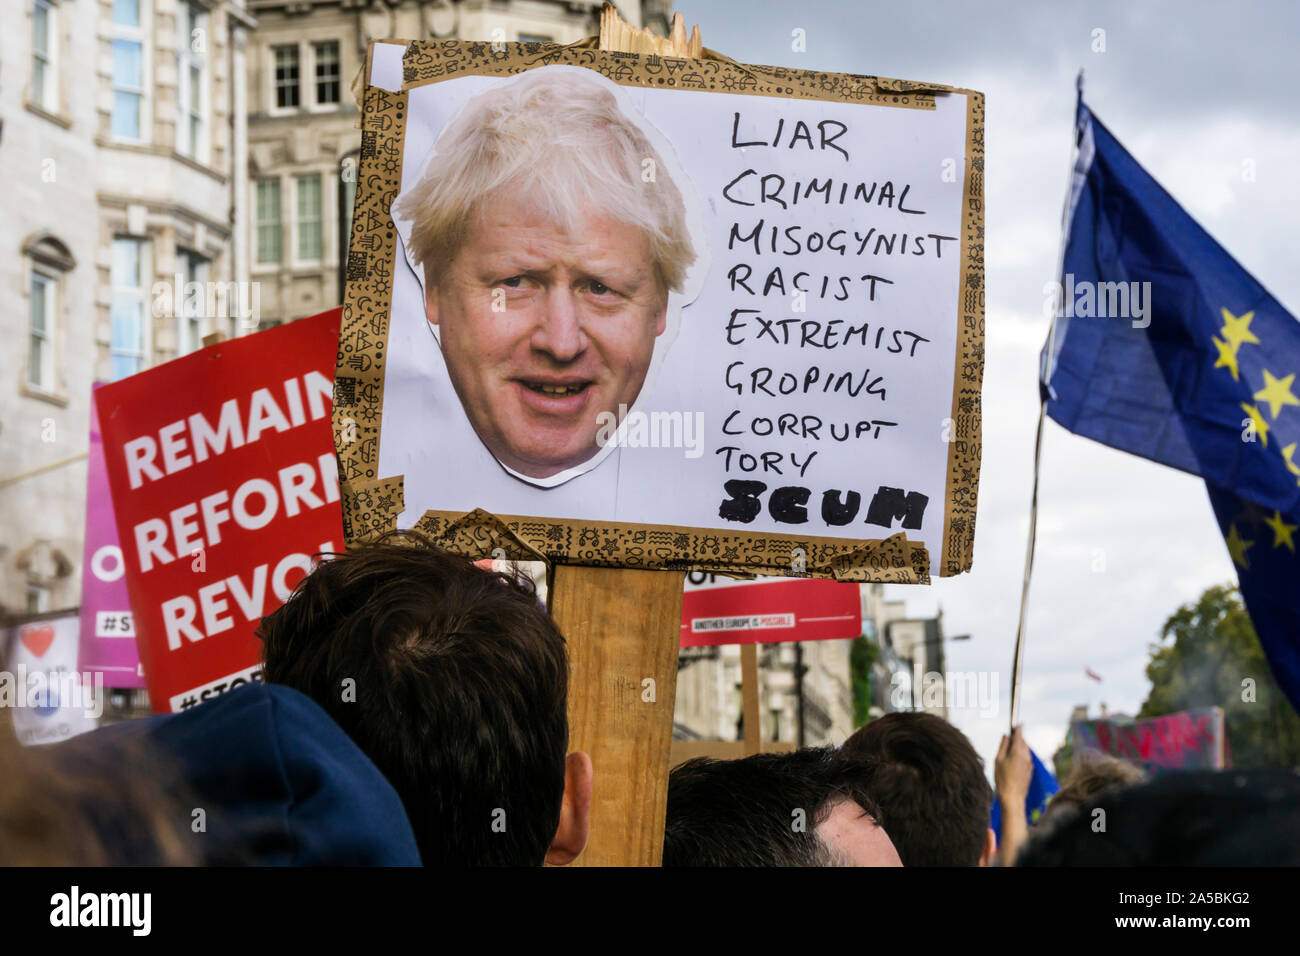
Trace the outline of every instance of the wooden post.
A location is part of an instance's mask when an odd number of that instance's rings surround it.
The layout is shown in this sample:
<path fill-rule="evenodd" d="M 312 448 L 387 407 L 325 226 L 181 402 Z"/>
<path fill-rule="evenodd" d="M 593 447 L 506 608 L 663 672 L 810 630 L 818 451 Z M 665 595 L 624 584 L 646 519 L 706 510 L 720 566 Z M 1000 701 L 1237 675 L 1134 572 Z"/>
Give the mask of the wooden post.
<path fill-rule="evenodd" d="M 591 827 L 587 848 L 574 865 L 659 865 L 661 860 L 680 633 L 684 572 L 613 569 L 561 565 L 555 568 L 551 613 L 567 640 L 571 666 L 568 709 L 571 751 L 586 751 L 593 761 L 593 793 Z M 693 40 L 697 57 L 700 49 L 698 26 L 688 42 L 680 14 L 676 14 L 672 38 L 665 39 L 627 25 L 609 3 L 602 12 L 600 49 L 627 52 L 653 52 L 687 56 Z"/>
<path fill-rule="evenodd" d="M 591 830 L 587 848 L 574 865 L 658 865 L 661 861 L 681 619 L 684 573 L 563 566 L 556 567 L 551 609 L 554 620 L 567 639 L 571 668 L 568 710 L 571 751 L 586 751 L 593 761 L 593 792 Z"/>
<path fill-rule="evenodd" d="M 749 756 L 760 752 L 762 739 L 757 661 L 757 649 L 754 643 L 741 645 L 741 671 L 744 755 Z"/>

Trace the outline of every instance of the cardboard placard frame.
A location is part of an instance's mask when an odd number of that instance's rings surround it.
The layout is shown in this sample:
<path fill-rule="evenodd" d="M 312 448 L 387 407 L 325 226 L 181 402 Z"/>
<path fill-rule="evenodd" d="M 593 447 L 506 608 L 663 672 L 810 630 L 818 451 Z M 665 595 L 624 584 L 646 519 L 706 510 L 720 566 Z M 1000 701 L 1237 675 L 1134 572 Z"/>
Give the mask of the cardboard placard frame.
<path fill-rule="evenodd" d="M 978 92 L 935 84 L 741 64 L 705 49 L 703 59 L 601 51 L 590 40 L 568 46 L 427 41 L 408 43 L 403 63 L 403 91 L 364 86 L 359 182 L 346 270 L 347 285 L 335 383 L 334 426 L 344 504 L 344 535 L 349 544 L 391 530 L 404 509 L 402 475 L 379 476 L 378 455 L 393 276 L 399 265 L 397 232 L 388 209 L 400 188 L 409 89 L 463 75 L 509 76 L 533 67 L 562 64 L 592 68 L 619 85 L 699 90 L 880 105 L 905 109 L 933 110 L 935 96 L 964 94 L 967 104 L 960 284 L 942 552 L 936 559 L 901 532 L 877 541 L 535 517 L 427 510 L 413 526 L 441 543 L 459 549 L 466 541 L 513 539 L 506 557 L 543 555 L 550 563 L 606 567 L 780 574 L 893 583 L 927 583 L 935 568 L 942 577 L 968 571 L 972 562 L 981 447 L 981 389 L 984 357 L 983 208 L 984 97 Z M 491 552 L 474 547 L 466 555 L 478 559 Z"/>

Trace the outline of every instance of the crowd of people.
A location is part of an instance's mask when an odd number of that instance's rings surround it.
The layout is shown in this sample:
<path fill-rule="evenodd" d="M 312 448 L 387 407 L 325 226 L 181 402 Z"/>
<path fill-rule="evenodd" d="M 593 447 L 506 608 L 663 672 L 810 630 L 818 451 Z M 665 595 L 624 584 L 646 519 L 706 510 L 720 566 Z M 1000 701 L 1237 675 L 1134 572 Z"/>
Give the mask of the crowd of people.
<path fill-rule="evenodd" d="M 586 847 L 595 774 L 588 754 L 570 751 L 566 712 L 569 668 L 565 642 L 528 580 L 486 570 L 411 533 L 400 533 L 321 562 L 283 606 L 263 620 L 264 679 L 181 713 L 123 722 L 44 748 L 20 748 L 7 717 L 0 722 L 0 864 L 85 864 L 530 866 L 571 863 Z M 694 759 L 671 770 L 663 848 L 664 866 L 886 866 L 1271 865 L 1300 863 L 1300 777 L 1283 771 L 1179 772 L 1149 780 L 1123 760 L 1083 755 L 1038 821 L 1024 815 L 1033 762 L 1019 729 L 1002 740 L 990 787 L 981 758 L 958 728 L 930 714 L 900 711 L 871 720 L 843 744 L 728 760 Z M 1001 842 L 989 825 L 994 799 L 1001 809 Z"/>

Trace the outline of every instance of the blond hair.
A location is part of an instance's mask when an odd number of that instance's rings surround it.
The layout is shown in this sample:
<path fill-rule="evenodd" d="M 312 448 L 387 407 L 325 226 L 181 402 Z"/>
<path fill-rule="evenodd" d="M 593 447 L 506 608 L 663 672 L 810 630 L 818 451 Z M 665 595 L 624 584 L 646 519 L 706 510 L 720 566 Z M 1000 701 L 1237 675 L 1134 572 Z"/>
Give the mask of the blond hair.
<path fill-rule="evenodd" d="M 644 230 L 665 287 L 680 293 L 696 254 L 689 235 L 684 200 L 646 134 L 620 109 L 617 99 L 600 79 L 573 70 L 534 70 L 470 99 L 458 116 L 442 132 L 420 180 L 394 203 L 395 216 L 413 221 L 408 247 L 415 264 L 432 280 L 459 250 L 472 217 L 478 214 L 485 199 L 507 189 L 524 198 L 536 211 L 571 234 L 579 231 L 586 210 L 594 208 L 606 216 Z"/>

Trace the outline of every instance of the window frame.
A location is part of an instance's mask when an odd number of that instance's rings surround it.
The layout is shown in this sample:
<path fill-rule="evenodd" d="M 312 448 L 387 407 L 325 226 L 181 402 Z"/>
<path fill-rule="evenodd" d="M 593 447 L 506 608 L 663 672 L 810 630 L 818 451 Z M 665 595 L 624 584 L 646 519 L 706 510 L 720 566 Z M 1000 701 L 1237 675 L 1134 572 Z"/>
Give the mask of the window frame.
<path fill-rule="evenodd" d="M 153 80 L 151 35 L 152 11 L 150 0 L 137 0 L 140 24 L 134 26 L 121 24 L 114 20 L 111 13 L 108 19 L 110 54 L 114 43 L 136 43 L 140 47 L 141 67 L 141 85 L 138 92 L 118 85 L 110 70 L 110 87 L 112 94 L 112 104 L 109 114 L 109 139 L 117 143 L 144 144 L 152 143 L 152 98 L 150 94 Z M 120 136 L 115 130 L 113 120 L 116 113 L 116 97 L 118 92 L 131 93 L 139 97 L 139 137 Z"/>
<path fill-rule="evenodd" d="M 24 385 L 28 389 L 48 395 L 56 394 L 57 347 L 59 326 L 58 315 L 61 298 L 61 276 L 53 270 L 33 263 L 30 269 L 28 285 L 28 348 L 25 361 Z M 31 362 L 31 343 L 39 335 L 34 328 L 32 307 L 35 301 L 37 283 L 42 284 L 42 315 L 44 327 L 39 334 L 43 342 L 40 381 L 33 380 Z"/>
<path fill-rule="evenodd" d="M 283 269 L 285 262 L 285 231 L 284 198 L 285 191 L 282 176 L 275 175 L 253 178 L 250 183 L 252 191 L 251 204 L 252 211 L 251 222 L 253 230 L 252 245 L 252 271 L 269 272 Z M 275 218 L 274 224 L 261 219 L 260 185 L 272 183 L 276 185 Z M 275 225 L 278 235 L 277 243 L 279 255 L 273 260 L 262 260 L 261 255 L 261 228 Z"/>
<path fill-rule="evenodd" d="M 188 311 L 188 295 L 186 287 L 190 281 L 197 282 L 203 289 L 202 303 L 207 303 L 207 285 L 211 260 L 196 251 L 178 247 L 176 255 L 182 266 L 179 274 L 182 281 L 179 298 L 180 306 L 176 315 L 177 357 L 188 355 L 203 348 L 202 342 L 208 322 L 202 305 L 196 315 Z M 188 331 L 196 319 L 194 341 L 190 343 Z"/>
<path fill-rule="evenodd" d="M 327 238 L 325 234 L 325 176 L 319 171 L 295 173 L 292 177 L 291 201 L 292 217 L 292 253 L 291 260 L 295 268 L 312 268 L 320 266 L 326 260 L 327 246 Z M 314 180 L 316 184 L 317 200 L 315 219 L 302 217 L 300 205 L 300 190 L 303 180 Z M 303 225 L 314 221 L 317 227 L 318 256 L 313 257 L 305 257 L 301 255 Z"/>
<path fill-rule="evenodd" d="M 337 39 L 331 39 L 305 41 L 310 52 L 311 100 L 308 108 L 313 111 L 324 112 L 337 110 L 343 104 L 343 76 L 342 43 Z M 318 72 L 320 64 L 319 53 L 320 47 L 332 46 L 334 50 L 334 65 L 337 71 L 334 81 L 337 87 L 336 99 L 329 101 L 322 101 L 319 97 L 320 78 Z"/>
<path fill-rule="evenodd" d="M 302 43 L 268 44 L 267 48 L 268 54 L 268 112 L 272 115 L 290 115 L 303 110 L 303 59 Z M 297 74 L 294 83 L 297 102 L 291 106 L 280 106 L 278 94 L 282 86 L 278 73 L 277 53 L 282 50 L 293 50 Z"/>
<path fill-rule="evenodd" d="M 28 90 L 28 102 L 49 114 L 59 114 L 61 89 L 59 70 L 62 62 L 59 53 L 60 9 L 56 0 L 32 0 L 30 7 L 32 52 L 31 57 L 31 78 Z M 36 48 L 36 23 L 38 7 L 46 11 L 46 49 L 43 53 Z M 36 65 L 39 61 L 42 65 L 41 81 L 38 89 Z"/>
<path fill-rule="evenodd" d="M 211 88 L 210 49 L 200 54 L 192 50 L 192 30 L 202 30 L 210 40 L 209 12 L 193 0 L 178 0 L 177 25 L 177 90 L 176 149 L 179 154 L 205 164 L 210 160 L 211 138 Z M 195 66 L 199 69 L 198 86 L 198 104 L 191 103 L 190 72 Z M 193 143 L 189 141 L 191 120 L 197 120 L 197 129 Z M 188 20 L 190 27 L 188 34 L 181 28 Z M 194 19 L 189 20 L 187 13 L 192 14 Z"/>
<path fill-rule="evenodd" d="M 113 321 L 112 313 L 120 298 L 138 299 L 141 325 L 139 352 L 127 352 L 114 345 L 112 331 L 110 331 L 110 366 L 115 357 L 121 355 L 138 356 L 138 366 L 132 374 L 136 374 L 150 367 L 150 360 L 152 340 L 150 297 L 152 270 L 152 244 L 150 238 L 123 234 L 113 236 L 113 247 L 122 242 L 134 243 L 139 249 L 139 287 L 118 285 L 110 264 L 110 329 Z M 110 367 L 110 380 L 115 381 L 121 380 Z"/>

